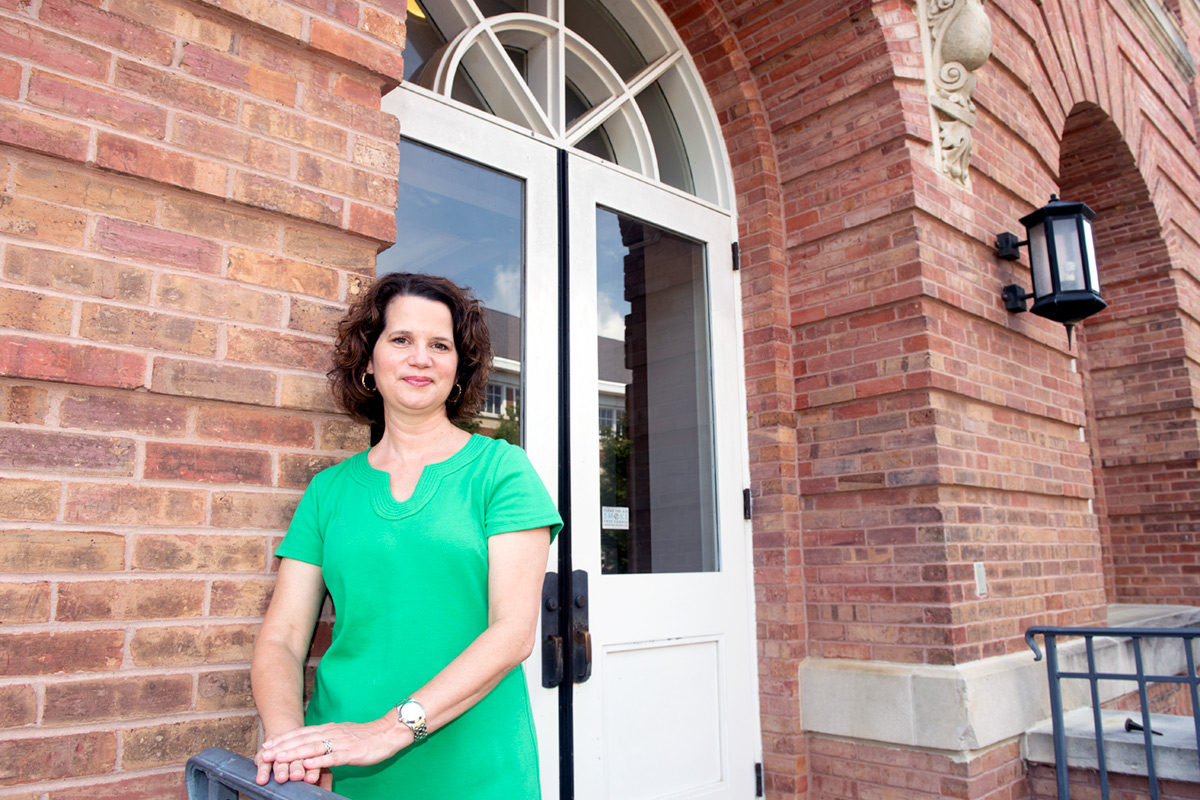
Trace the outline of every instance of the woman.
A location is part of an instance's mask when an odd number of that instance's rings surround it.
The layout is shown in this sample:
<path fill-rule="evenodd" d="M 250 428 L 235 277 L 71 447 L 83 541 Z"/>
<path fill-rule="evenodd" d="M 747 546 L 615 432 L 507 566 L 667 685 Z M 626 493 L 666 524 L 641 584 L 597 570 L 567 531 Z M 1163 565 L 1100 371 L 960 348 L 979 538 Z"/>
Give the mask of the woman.
<path fill-rule="evenodd" d="M 358 418 L 383 427 L 382 439 L 372 447 L 314 477 L 276 554 L 281 558 L 275 590 L 253 653 L 252 686 L 266 738 L 256 758 L 258 783 L 296 781 L 319 783 L 355 800 L 435 796 L 464 800 L 539 797 L 537 752 L 521 664 L 534 645 L 541 586 L 550 542 L 563 523 L 521 449 L 459 429 L 453 422 L 471 416 L 486 391 L 492 348 L 478 303 L 448 280 L 423 275 L 388 274 L 359 299 L 339 326 L 331 383 L 341 406 Z M 337 613 L 331 645 L 319 664 L 313 696 L 306 712 L 302 710 L 303 667 L 326 589 Z"/>

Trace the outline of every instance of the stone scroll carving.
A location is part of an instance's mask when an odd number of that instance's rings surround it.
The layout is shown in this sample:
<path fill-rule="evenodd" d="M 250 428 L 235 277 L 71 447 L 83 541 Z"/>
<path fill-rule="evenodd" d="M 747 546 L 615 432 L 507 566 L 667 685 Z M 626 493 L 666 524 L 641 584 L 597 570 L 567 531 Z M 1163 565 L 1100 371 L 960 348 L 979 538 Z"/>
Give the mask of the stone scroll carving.
<path fill-rule="evenodd" d="M 926 56 L 928 89 L 935 130 L 935 156 L 942 171 L 960 183 L 967 185 L 972 144 L 972 129 L 976 123 L 977 113 L 972 98 L 976 83 L 975 73 L 990 57 L 992 46 L 991 25 L 982 4 L 987 0 L 918 0 Z"/>

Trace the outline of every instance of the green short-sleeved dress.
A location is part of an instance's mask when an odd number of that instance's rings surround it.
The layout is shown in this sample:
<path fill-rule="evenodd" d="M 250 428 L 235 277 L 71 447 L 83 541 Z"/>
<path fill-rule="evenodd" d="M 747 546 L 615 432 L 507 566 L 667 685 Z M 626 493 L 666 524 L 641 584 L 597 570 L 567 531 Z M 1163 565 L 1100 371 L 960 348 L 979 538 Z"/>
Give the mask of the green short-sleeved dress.
<path fill-rule="evenodd" d="M 391 494 L 388 474 L 370 467 L 365 451 L 314 476 L 275 555 L 319 565 L 336 610 L 332 643 L 318 666 L 315 691 L 306 712 L 306 724 L 375 720 L 422 686 L 457 656 L 488 626 L 487 540 L 490 535 L 549 526 L 553 537 L 563 524 L 545 488 L 521 448 L 475 434 L 463 448 L 445 462 L 426 466 L 410 499 L 398 503 Z M 335 791 L 355 800 L 437 797 L 457 800 L 527 800 L 540 797 L 536 742 L 523 670 L 511 671 L 486 697 L 454 721 L 378 766 L 334 768 Z"/>

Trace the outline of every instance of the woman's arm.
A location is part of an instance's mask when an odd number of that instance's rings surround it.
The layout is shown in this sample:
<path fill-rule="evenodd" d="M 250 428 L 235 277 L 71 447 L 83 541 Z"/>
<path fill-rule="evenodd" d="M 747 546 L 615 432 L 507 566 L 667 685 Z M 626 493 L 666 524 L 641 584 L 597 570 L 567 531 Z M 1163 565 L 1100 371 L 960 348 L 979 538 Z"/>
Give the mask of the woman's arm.
<path fill-rule="evenodd" d="M 425 708 L 428 731 L 433 731 L 449 723 L 481 699 L 531 653 L 535 644 L 541 591 L 550 542 L 548 528 L 493 535 L 488 540 L 488 574 L 489 626 L 457 658 L 411 695 Z M 294 730 L 266 740 L 263 755 L 282 762 L 300 762 L 309 770 L 345 765 L 370 765 L 385 760 L 413 742 L 412 730 L 398 721 L 394 705 L 368 724 L 333 723 Z M 332 743 L 333 750 L 327 755 L 324 741 Z M 397 704 L 407 698 L 396 697 Z"/>
<path fill-rule="evenodd" d="M 255 644 L 252 657 L 251 680 L 254 698 L 262 722 L 266 740 L 303 727 L 304 665 L 326 590 L 320 566 L 284 557 L 280 563 L 273 595 Z M 308 770 L 299 762 L 293 762 L 265 759 L 261 750 L 256 759 L 258 763 L 257 783 L 265 785 L 273 768 L 277 782 L 307 779 L 311 784 L 319 778 L 319 770 Z"/>

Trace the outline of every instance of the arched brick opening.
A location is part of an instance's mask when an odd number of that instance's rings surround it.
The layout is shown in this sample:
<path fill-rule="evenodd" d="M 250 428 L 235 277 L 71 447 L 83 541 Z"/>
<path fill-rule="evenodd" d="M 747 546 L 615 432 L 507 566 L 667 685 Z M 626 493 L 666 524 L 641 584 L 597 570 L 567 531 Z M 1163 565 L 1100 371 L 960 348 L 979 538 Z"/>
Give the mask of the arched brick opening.
<path fill-rule="evenodd" d="M 1110 308 L 1083 324 L 1080 351 L 1086 379 L 1098 515 L 1103 551 L 1107 601 L 1200 603 L 1200 546 L 1195 539 L 1200 526 L 1200 471 L 1196 465 L 1200 450 L 1192 375 L 1186 353 L 1188 322 L 1182 314 L 1169 251 L 1155 206 L 1132 153 L 1114 122 L 1095 104 L 1079 104 L 1067 119 L 1062 140 L 1060 185 L 1063 198 L 1085 201 L 1095 210 L 1094 232 L 1101 287 Z"/>

